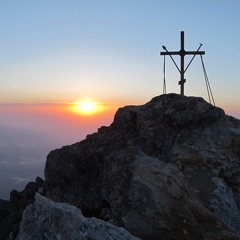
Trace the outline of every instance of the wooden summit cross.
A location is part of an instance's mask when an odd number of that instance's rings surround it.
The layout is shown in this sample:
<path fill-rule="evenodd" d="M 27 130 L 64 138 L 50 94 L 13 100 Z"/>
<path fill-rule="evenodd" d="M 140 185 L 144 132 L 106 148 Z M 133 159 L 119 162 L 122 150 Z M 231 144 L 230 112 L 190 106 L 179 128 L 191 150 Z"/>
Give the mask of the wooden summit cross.
<path fill-rule="evenodd" d="M 180 51 L 173 51 L 169 52 L 165 46 L 162 46 L 163 48 L 166 52 L 161 52 L 160 55 L 169 55 L 173 61 L 178 70 L 180 74 L 180 79 L 179 83 L 181 91 L 181 95 L 184 95 L 184 84 L 186 81 L 185 77 L 184 79 L 184 74 L 190 65 L 196 55 L 204 55 L 205 53 L 205 51 L 199 51 L 200 47 L 201 49 L 202 44 L 200 44 L 199 49 L 198 47 L 197 51 L 185 51 L 184 46 L 184 31 L 181 31 L 181 47 Z M 193 55 L 192 59 L 191 60 L 185 69 L 184 63 L 184 59 L 185 55 Z M 173 58 L 172 55 L 179 55 L 180 57 L 180 70 Z"/>

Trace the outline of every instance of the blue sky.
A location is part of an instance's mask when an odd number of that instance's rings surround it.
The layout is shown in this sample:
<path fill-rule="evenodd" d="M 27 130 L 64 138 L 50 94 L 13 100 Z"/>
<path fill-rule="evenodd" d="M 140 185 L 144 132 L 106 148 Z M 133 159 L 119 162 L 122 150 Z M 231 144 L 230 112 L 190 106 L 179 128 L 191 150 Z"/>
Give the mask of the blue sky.
<path fill-rule="evenodd" d="M 0 102 L 70 102 L 83 97 L 88 97 L 113 102 L 118 101 L 140 103 L 146 102 L 153 97 L 162 93 L 162 86 L 163 76 L 162 72 L 163 58 L 159 56 L 162 44 L 166 45 L 169 50 L 179 50 L 180 40 L 180 31 L 185 31 L 185 42 L 186 50 L 196 50 L 201 42 L 206 53 L 204 60 L 217 105 L 224 107 L 238 107 L 239 96 L 238 91 L 240 86 L 238 70 L 240 66 L 239 49 L 240 36 L 239 19 L 240 2 L 236 0 L 190 1 L 109 1 L 74 1 L 52 0 L 32 1 L 14 1 L 0 2 Z M 196 58 L 187 73 L 186 95 L 202 96 L 207 99 L 205 85 L 200 60 Z M 171 61 L 167 59 L 167 92 L 179 92 L 178 73 Z"/>

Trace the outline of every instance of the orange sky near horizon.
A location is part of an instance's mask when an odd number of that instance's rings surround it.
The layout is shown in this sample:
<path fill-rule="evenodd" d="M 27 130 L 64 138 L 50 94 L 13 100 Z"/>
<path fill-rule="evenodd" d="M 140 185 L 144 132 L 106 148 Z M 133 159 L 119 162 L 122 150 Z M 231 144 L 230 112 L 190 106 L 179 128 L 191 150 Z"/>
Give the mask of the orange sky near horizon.
<path fill-rule="evenodd" d="M 84 139 L 86 135 L 95 132 L 100 127 L 109 125 L 112 123 L 115 113 L 120 106 L 120 104 L 104 104 L 104 109 L 88 115 L 77 112 L 72 110 L 74 104 L 0 104 L 1 117 L 0 121 L 0 125 L 9 128 L 19 128 L 34 132 L 44 134 L 47 138 L 48 134 L 50 138 L 58 138 L 59 144 L 71 144 L 74 140 L 77 141 Z"/>
<path fill-rule="evenodd" d="M 126 103 L 105 103 L 97 102 L 97 109 L 90 113 L 86 113 L 79 111 L 79 106 L 75 103 L 59 103 L 37 104 L 0 104 L 0 110 L 1 114 L 0 125 L 8 127 L 29 129 L 27 131 L 37 131 L 41 130 L 43 132 L 56 132 L 59 136 L 61 131 L 62 138 L 66 133 L 66 136 L 74 135 L 80 139 L 84 139 L 86 135 L 95 131 L 102 126 L 107 126 L 111 124 L 114 118 L 114 116 L 118 108 L 126 106 Z M 226 104 L 220 106 L 217 102 L 216 105 L 224 110 L 226 114 L 239 118 L 240 118 L 240 111 L 236 102 L 236 106 L 229 106 Z M 77 129 L 80 129 L 81 134 L 76 136 Z M 68 137 L 66 137 L 66 141 L 72 140 Z M 140 105 L 145 103 L 133 104 L 134 105 Z M 69 145 L 72 142 L 68 142 Z"/>
<path fill-rule="evenodd" d="M 28 127 L 32 125 L 43 125 L 54 121 L 59 124 L 64 124 L 72 126 L 76 125 L 79 126 L 82 124 L 84 126 L 90 125 L 95 126 L 101 126 L 101 124 L 109 124 L 113 121 L 114 115 L 119 108 L 129 105 L 139 105 L 144 104 L 151 100 L 151 99 L 143 103 L 136 104 L 116 103 L 112 103 L 96 102 L 97 108 L 93 112 L 88 113 L 80 112 L 78 104 L 82 101 L 70 103 L 31 103 L 15 104 L 11 103 L 7 104 L 0 104 L 1 117 L 0 124 L 4 123 L 8 125 L 26 126 Z M 227 103 L 220 103 L 216 102 L 216 106 L 222 108 L 226 114 L 231 115 L 235 117 L 240 118 L 240 113 L 239 109 L 238 104 L 229 106 Z"/>

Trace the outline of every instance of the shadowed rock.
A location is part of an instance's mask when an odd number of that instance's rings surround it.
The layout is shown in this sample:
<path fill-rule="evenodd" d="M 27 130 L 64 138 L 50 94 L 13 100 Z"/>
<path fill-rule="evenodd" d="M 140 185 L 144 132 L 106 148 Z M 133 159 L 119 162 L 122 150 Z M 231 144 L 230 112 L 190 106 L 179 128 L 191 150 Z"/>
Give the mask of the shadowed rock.
<path fill-rule="evenodd" d="M 4 220 L 10 213 L 10 205 L 9 201 L 1 200 L 0 198 L 0 225 L 3 220 L 4 222 Z"/>

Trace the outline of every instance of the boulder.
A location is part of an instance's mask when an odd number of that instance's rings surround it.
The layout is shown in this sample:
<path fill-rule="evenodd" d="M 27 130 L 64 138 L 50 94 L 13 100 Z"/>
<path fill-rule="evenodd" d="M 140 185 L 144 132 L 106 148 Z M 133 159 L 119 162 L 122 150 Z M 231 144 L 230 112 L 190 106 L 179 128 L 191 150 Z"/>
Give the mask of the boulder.
<path fill-rule="evenodd" d="M 31 240 L 35 239 L 56 240 L 74 239 L 75 240 L 85 240 L 89 239 L 100 240 L 106 239 L 111 240 L 135 240 L 140 239 L 130 235 L 125 229 L 117 227 L 98 219 L 94 218 L 86 218 L 82 215 L 81 210 L 77 208 L 66 203 L 57 203 L 40 195 L 41 194 L 36 193 L 35 197 L 35 201 L 33 205 L 28 205 L 24 212 L 22 220 L 20 226 L 20 230 L 16 240 Z"/>

